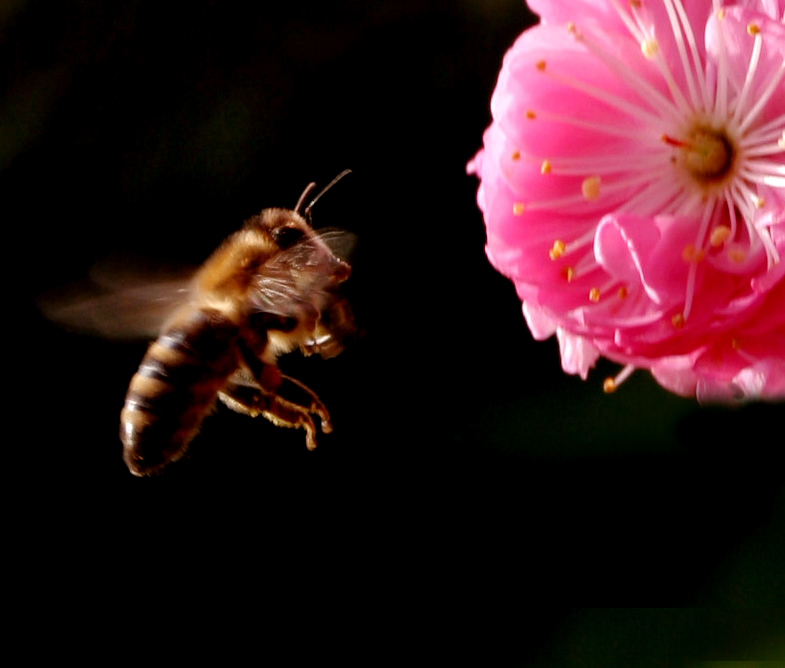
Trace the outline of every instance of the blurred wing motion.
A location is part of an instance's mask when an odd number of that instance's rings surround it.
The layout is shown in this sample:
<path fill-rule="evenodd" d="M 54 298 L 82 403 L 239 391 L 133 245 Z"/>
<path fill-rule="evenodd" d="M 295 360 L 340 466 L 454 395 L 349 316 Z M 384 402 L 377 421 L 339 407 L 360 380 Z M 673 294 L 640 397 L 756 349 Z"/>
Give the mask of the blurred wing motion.
<path fill-rule="evenodd" d="M 114 262 L 97 265 L 90 270 L 88 281 L 44 294 L 37 301 L 39 309 L 48 320 L 70 331 L 115 339 L 150 339 L 157 335 L 163 324 L 175 309 L 189 298 L 194 270 L 140 270 L 137 266 Z"/>

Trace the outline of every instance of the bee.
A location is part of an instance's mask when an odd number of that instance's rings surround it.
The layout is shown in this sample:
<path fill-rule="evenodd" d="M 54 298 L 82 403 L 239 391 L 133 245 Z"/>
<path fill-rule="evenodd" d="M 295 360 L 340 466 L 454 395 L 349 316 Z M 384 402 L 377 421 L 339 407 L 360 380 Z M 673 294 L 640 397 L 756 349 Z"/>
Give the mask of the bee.
<path fill-rule="evenodd" d="M 308 184 L 293 210 L 271 207 L 252 217 L 213 252 L 191 279 L 184 298 L 167 319 L 130 382 L 120 417 L 120 437 L 123 447 L 123 459 L 133 476 L 153 475 L 182 457 L 217 399 L 236 412 L 254 417 L 262 415 L 276 425 L 304 429 L 307 449 L 316 448 L 317 419 L 324 434 L 332 430 L 329 412 L 317 395 L 303 383 L 282 373 L 277 364 L 278 356 L 299 348 L 304 355 L 318 354 L 327 359 L 341 352 L 347 339 L 356 331 L 351 310 L 339 288 L 350 275 L 350 266 L 336 250 L 346 243 L 349 233 L 341 230 L 316 231 L 311 225 L 311 210 L 316 201 L 346 174 L 345 170 L 311 200 L 315 184 Z"/>

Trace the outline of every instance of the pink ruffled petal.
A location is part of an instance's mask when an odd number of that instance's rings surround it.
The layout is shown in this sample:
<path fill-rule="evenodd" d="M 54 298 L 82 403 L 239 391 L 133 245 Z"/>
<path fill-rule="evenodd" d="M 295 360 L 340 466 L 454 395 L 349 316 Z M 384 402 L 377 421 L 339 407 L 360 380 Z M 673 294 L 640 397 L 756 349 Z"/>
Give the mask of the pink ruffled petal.
<path fill-rule="evenodd" d="M 575 335 L 559 327 L 556 332 L 560 349 L 562 368 L 567 374 L 576 374 L 585 380 L 589 371 L 594 365 L 599 357 L 599 351 L 587 338 Z"/>
<path fill-rule="evenodd" d="M 651 219 L 646 220 L 631 214 L 611 214 L 603 217 L 598 226 L 594 244 L 594 254 L 598 264 L 610 274 L 627 285 L 641 285 L 652 300 L 658 304 L 662 301 L 660 295 L 648 284 L 644 268 L 651 265 L 650 259 L 652 252 L 661 239 L 660 231 Z"/>

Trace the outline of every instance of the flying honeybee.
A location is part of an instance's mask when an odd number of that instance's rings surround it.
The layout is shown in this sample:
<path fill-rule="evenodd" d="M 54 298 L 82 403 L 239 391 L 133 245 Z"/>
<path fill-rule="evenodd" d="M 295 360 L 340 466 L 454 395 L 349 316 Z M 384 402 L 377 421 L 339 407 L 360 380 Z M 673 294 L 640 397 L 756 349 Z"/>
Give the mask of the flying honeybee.
<path fill-rule="evenodd" d="M 182 457 L 217 398 L 233 410 L 252 416 L 262 415 L 278 426 L 304 428 L 307 448 L 316 448 L 316 417 L 324 433 L 332 430 L 328 411 L 316 394 L 301 382 L 282 373 L 276 364 L 279 355 L 298 348 L 306 355 L 316 353 L 325 358 L 336 356 L 355 328 L 347 301 L 337 290 L 350 274 L 349 265 L 337 252 L 349 234 L 339 230 L 317 231 L 311 227 L 311 208 L 322 195 L 350 170 L 344 171 L 309 202 L 316 184 L 309 184 L 293 210 L 270 208 L 247 220 L 241 229 L 226 239 L 193 276 L 181 304 L 172 313 L 148 349 L 129 386 L 120 418 L 120 431 L 124 460 L 132 474 L 139 476 L 153 474 Z"/>

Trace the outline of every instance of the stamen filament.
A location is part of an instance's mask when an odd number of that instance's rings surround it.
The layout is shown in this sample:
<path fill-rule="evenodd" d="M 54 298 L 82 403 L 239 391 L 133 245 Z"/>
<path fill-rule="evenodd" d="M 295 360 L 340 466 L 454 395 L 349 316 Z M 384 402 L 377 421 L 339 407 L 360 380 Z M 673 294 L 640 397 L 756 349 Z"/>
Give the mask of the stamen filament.
<path fill-rule="evenodd" d="M 617 390 L 620 385 L 635 371 L 635 366 L 631 364 L 627 364 L 615 377 L 610 377 L 606 378 L 603 384 L 603 389 L 605 393 L 611 393 Z"/>
<path fill-rule="evenodd" d="M 625 179 L 620 178 L 609 182 L 602 182 L 601 189 L 597 196 L 589 198 L 582 192 L 557 198 L 544 200 L 533 200 L 526 203 L 526 210 L 532 210 L 557 209 L 563 207 L 568 207 L 574 205 L 581 205 L 594 201 L 599 198 L 604 198 L 634 186 L 651 181 L 650 173 L 642 172 L 639 174 L 633 174 Z M 621 202 L 617 208 L 621 208 L 624 205 Z"/>
<path fill-rule="evenodd" d="M 709 223 L 714 217 L 717 206 L 717 200 L 713 199 L 710 205 L 705 206 L 704 211 L 699 230 L 694 243 L 694 248 L 696 253 L 704 248 L 704 241 L 709 227 Z M 694 296 L 696 279 L 697 279 L 698 262 L 690 262 L 688 274 L 685 299 L 685 305 L 682 314 L 685 321 L 688 319 L 691 312 Z"/>
<path fill-rule="evenodd" d="M 725 189 L 723 192 L 729 214 L 730 230 L 728 239 L 734 239 L 737 231 L 737 226 L 736 207 L 731 194 L 730 189 Z"/>
<path fill-rule="evenodd" d="M 724 31 L 721 26 L 717 31 L 718 45 L 718 50 L 719 57 L 717 66 L 715 96 L 714 105 L 713 109 L 715 118 L 719 120 L 727 118 L 728 112 L 728 74 L 729 70 L 728 65 Z M 713 0 L 713 9 L 717 16 L 719 21 L 723 20 L 718 13 L 720 12 L 718 0 Z"/>
<path fill-rule="evenodd" d="M 596 234 L 596 229 L 592 227 L 592 228 L 582 235 L 564 245 L 564 254 L 570 254 L 590 244 L 593 244 Z"/>
<path fill-rule="evenodd" d="M 693 69 L 692 70 L 697 81 L 697 86 L 701 95 L 703 104 L 702 108 L 708 111 L 711 107 L 710 97 L 705 77 L 705 69 L 701 61 L 697 45 L 693 31 L 681 1 L 677 0 L 673 5 L 675 8 L 681 23 L 681 31 L 686 40 L 689 47 Z"/>
<path fill-rule="evenodd" d="M 554 113 L 546 111 L 538 111 L 538 118 L 545 119 L 554 122 L 559 122 L 576 127 L 592 130 L 609 135 L 621 137 L 637 141 L 641 140 L 640 129 L 634 128 L 625 129 L 618 125 L 614 125 L 589 121 L 577 117 Z"/>
<path fill-rule="evenodd" d="M 665 0 L 664 5 L 670 22 L 675 44 L 679 54 L 685 79 L 689 94 L 692 109 L 700 108 L 700 103 L 696 89 L 692 68 L 686 50 L 684 39 L 684 35 L 678 21 L 677 15 L 674 9 L 672 0 Z"/>
<path fill-rule="evenodd" d="M 740 123 L 742 115 L 746 113 L 747 109 L 747 98 L 749 94 L 760 57 L 762 42 L 761 36 L 757 35 L 754 40 L 753 48 L 744 82 L 740 93 L 735 103 L 734 113 L 731 122 L 738 127 Z"/>
<path fill-rule="evenodd" d="M 555 71 L 551 68 L 546 70 L 545 74 L 564 85 L 587 94 L 589 96 L 621 112 L 642 123 L 654 125 L 661 122 L 661 118 L 645 109 L 639 105 L 632 103 L 625 99 L 610 93 L 606 90 L 585 82 L 563 73 Z"/>
<path fill-rule="evenodd" d="M 581 41 L 588 49 L 616 75 L 627 84 L 628 88 L 636 93 L 640 99 L 647 103 L 660 114 L 660 120 L 667 116 L 671 121 L 678 121 L 680 117 L 679 111 L 672 101 L 662 95 L 653 87 L 638 76 L 633 75 L 629 63 L 625 63 L 609 53 L 594 40 L 584 34 Z"/>
<path fill-rule="evenodd" d="M 578 262 L 570 267 L 570 280 L 574 281 L 579 278 L 584 278 L 590 275 L 590 274 L 602 271 L 596 262 L 593 253 L 590 251 L 584 254 L 578 261 Z"/>
<path fill-rule="evenodd" d="M 785 164 L 778 163 L 761 160 L 750 161 L 739 170 L 740 175 L 750 178 L 754 175 L 758 174 L 765 175 L 781 175 L 785 176 Z"/>
<path fill-rule="evenodd" d="M 642 42 L 645 38 L 645 34 L 637 21 L 637 16 L 635 23 L 619 4 L 618 0 L 611 0 L 612 4 L 618 15 L 630 33 L 634 38 L 636 42 Z"/>
<path fill-rule="evenodd" d="M 667 84 L 669 92 L 679 113 L 682 117 L 693 109 L 676 82 L 668 64 L 661 53 L 658 53 L 654 61 L 661 75 Z"/>
<path fill-rule="evenodd" d="M 620 154 L 610 154 L 583 156 L 572 156 L 550 159 L 548 173 L 567 176 L 578 175 L 589 173 L 597 173 L 605 175 L 621 172 L 628 173 L 632 167 L 624 161 L 629 157 L 629 153 Z M 663 162 L 662 154 L 651 154 L 637 157 L 633 167 L 636 171 L 647 172 L 653 168 L 661 167 Z"/>
<path fill-rule="evenodd" d="M 755 128 L 754 133 L 743 136 L 740 142 L 740 146 L 742 147 L 759 143 L 770 142 L 778 143 L 778 141 L 785 141 L 785 115 L 780 115 L 773 118 L 766 123 Z"/>
<path fill-rule="evenodd" d="M 783 149 L 774 144 L 770 141 L 765 143 L 758 143 L 753 149 L 748 147 L 744 149 L 744 158 L 774 155 L 783 152 Z"/>
<path fill-rule="evenodd" d="M 668 181 L 650 183 L 641 191 L 620 205 L 618 210 L 647 215 L 655 211 L 666 214 L 678 211 L 689 198 L 689 194 L 684 189 L 682 183 L 678 181 L 675 174 L 671 173 L 668 177 Z"/>
<path fill-rule="evenodd" d="M 754 106 L 750 109 L 746 110 L 743 120 L 739 127 L 739 133 L 744 133 L 749 126 L 755 119 L 769 101 L 775 90 L 777 90 L 781 81 L 785 75 L 785 63 L 780 65 L 776 74 L 772 76 L 763 92 L 758 95 Z M 756 42 L 761 38 L 758 35 Z"/>

